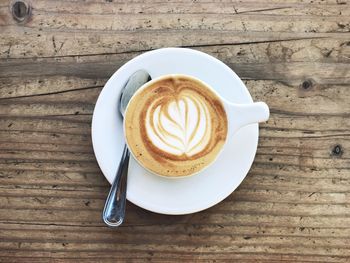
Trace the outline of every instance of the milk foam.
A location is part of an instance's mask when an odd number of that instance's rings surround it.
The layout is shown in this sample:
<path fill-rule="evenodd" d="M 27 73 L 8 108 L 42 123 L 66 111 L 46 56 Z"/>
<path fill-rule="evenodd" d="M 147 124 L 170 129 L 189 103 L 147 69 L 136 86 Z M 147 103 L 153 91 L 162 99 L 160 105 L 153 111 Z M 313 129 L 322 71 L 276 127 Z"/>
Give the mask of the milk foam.
<path fill-rule="evenodd" d="M 208 107 L 203 98 L 195 95 L 190 92 L 183 91 L 178 97 L 163 103 L 159 103 L 160 99 L 154 101 L 148 109 L 146 115 L 146 130 L 149 140 L 160 150 L 167 153 L 179 156 L 184 154 L 187 156 L 192 156 L 204 150 L 210 141 L 211 131 L 211 118 Z"/>

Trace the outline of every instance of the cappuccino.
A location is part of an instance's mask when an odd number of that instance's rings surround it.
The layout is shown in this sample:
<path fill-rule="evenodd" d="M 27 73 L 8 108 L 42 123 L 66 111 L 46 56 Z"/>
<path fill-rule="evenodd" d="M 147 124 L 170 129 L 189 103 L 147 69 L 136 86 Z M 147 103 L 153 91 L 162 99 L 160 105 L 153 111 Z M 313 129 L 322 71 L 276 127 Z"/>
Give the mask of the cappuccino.
<path fill-rule="evenodd" d="M 127 143 L 132 154 L 142 166 L 156 174 L 164 176 L 174 177 L 190 175 L 200 171 L 214 161 L 224 145 L 227 136 L 228 122 L 224 107 L 219 97 L 204 84 L 193 78 L 181 75 L 175 75 L 162 78 L 155 82 L 148 83 L 134 95 L 128 105 L 125 116 L 125 134 Z"/>

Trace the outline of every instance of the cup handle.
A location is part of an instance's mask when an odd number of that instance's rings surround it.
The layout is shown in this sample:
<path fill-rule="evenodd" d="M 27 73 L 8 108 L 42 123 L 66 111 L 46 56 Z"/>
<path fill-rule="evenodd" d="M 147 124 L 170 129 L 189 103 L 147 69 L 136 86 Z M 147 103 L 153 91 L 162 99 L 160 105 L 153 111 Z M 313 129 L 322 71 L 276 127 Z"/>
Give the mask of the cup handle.
<path fill-rule="evenodd" d="M 263 102 L 258 102 L 247 104 L 238 104 L 227 102 L 225 104 L 228 117 L 228 135 L 231 136 L 240 129 L 240 128 L 249 124 L 267 121 L 270 113 L 269 108 L 267 104 Z"/>

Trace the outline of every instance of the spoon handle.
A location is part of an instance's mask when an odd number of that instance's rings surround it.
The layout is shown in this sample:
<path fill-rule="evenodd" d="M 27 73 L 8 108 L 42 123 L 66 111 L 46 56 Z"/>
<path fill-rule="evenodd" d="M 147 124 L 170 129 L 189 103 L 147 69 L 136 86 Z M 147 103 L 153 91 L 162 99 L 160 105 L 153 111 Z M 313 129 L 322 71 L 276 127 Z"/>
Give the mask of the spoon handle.
<path fill-rule="evenodd" d="M 116 176 L 111 187 L 109 194 L 106 201 L 102 216 L 104 221 L 108 226 L 112 227 L 116 227 L 122 224 L 125 216 L 126 193 L 127 177 L 128 168 L 130 153 L 127 146 L 125 145 Z"/>

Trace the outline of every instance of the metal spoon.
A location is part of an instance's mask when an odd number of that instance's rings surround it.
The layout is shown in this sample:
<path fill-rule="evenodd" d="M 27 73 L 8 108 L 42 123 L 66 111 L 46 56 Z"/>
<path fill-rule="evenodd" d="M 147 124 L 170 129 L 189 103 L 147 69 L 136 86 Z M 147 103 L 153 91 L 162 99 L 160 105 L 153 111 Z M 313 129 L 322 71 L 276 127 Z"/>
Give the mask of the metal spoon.
<path fill-rule="evenodd" d="M 128 167 L 130 154 L 127 146 L 124 144 L 124 150 L 120 162 L 117 173 L 112 185 L 105 204 L 102 216 L 103 220 L 108 226 L 112 227 L 116 227 L 122 224 L 125 216 L 126 191 L 126 187 Z M 131 76 L 122 90 L 119 103 L 119 111 L 123 118 L 124 116 L 125 110 L 130 100 L 133 95 L 140 87 L 151 79 L 150 75 L 144 70 L 139 70 Z"/>

